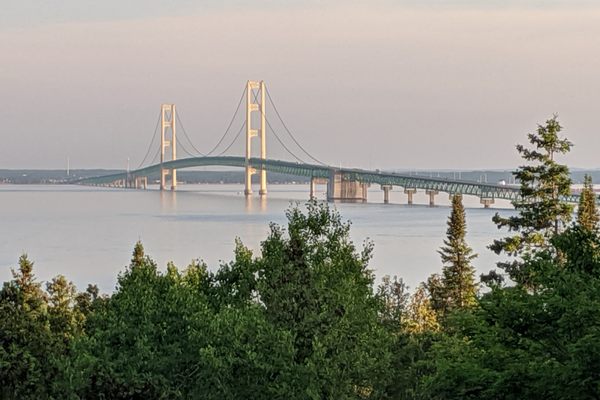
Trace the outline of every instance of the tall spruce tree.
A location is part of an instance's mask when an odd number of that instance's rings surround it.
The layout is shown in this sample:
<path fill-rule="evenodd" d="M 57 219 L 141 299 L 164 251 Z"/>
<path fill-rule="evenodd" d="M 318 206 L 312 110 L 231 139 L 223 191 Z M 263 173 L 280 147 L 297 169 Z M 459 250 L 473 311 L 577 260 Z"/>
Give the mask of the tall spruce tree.
<path fill-rule="evenodd" d="M 507 227 L 509 231 L 519 232 L 515 235 L 494 241 L 490 247 L 497 255 L 503 252 L 518 258 L 511 261 L 497 263 L 498 266 L 506 271 L 511 279 L 519 284 L 531 286 L 535 273 L 529 268 L 527 260 L 531 259 L 534 254 L 539 254 L 539 250 L 544 250 L 554 258 L 558 252 L 552 247 L 550 239 L 561 231 L 571 219 L 572 207 L 560 198 L 569 194 L 571 182 L 568 167 L 557 162 L 555 157 L 568 153 L 572 146 L 572 142 L 558 136 L 563 127 L 559 124 L 556 114 L 543 125 L 539 125 L 536 132 L 527 135 L 532 148 L 521 145 L 516 146 L 518 152 L 527 164 L 520 167 L 513 174 L 520 182 L 520 198 L 512 202 L 518 214 L 506 218 L 497 214 L 492 218 L 499 228 Z"/>
<path fill-rule="evenodd" d="M 466 242 L 466 225 L 465 212 L 461 195 L 457 194 L 452 197 L 452 210 L 447 222 L 448 226 L 447 233 L 447 237 L 444 241 L 444 244 L 439 251 L 443 265 L 442 275 L 441 279 L 443 299 L 442 310 L 442 315 L 456 309 L 462 309 L 470 307 L 475 304 L 476 300 L 477 285 L 474 277 L 475 271 L 470 262 L 477 256 Z"/>
<path fill-rule="evenodd" d="M 599 217 L 596 205 L 596 196 L 593 190 L 592 178 L 588 175 L 585 175 L 584 182 L 584 186 L 580 196 L 577 218 L 577 224 L 583 228 L 591 231 L 598 228 Z"/>

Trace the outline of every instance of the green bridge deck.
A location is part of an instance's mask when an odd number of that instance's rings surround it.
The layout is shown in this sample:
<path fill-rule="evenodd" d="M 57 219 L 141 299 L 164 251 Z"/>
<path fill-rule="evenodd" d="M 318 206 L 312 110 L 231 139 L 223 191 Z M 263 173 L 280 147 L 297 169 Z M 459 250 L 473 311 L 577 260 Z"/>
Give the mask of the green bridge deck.
<path fill-rule="evenodd" d="M 426 177 L 388 172 L 346 168 L 339 168 L 323 165 L 308 164 L 277 160 L 250 158 L 249 165 L 257 170 L 264 169 L 268 171 L 306 177 L 324 178 L 328 179 L 333 171 L 341 173 L 343 179 L 373 184 L 398 186 L 405 188 L 427 190 L 476 196 L 485 199 L 495 199 L 516 200 L 520 198 L 520 191 L 519 187 L 470 181 L 441 178 Z M 134 177 L 147 176 L 154 173 L 159 173 L 161 169 L 180 169 L 205 166 L 223 166 L 244 168 L 247 160 L 243 157 L 224 156 L 222 157 L 195 157 L 176 160 L 150 166 L 133 171 L 74 180 L 69 183 L 79 184 L 102 185 Z M 580 198 L 577 194 L 566 196 L 563 200 L 572 203 L 577 203 Z"/>

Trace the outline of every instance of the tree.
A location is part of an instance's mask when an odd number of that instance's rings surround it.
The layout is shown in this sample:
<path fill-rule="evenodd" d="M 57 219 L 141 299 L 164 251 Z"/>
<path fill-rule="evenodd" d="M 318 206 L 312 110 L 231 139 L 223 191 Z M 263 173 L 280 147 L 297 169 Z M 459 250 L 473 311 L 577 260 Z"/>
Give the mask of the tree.
<path fill-rule="evenodd" d="M 570 220 L 573 207 L 562 200 L 562 196 L 570 195 L 570 180 L 568 167 L 557 162 L 556 157 L 569 152 L 572 145 L 567 139 L 558 136 L 562 129 L 556 115 L 543 125 L 538 125 L 537 132 L 528 134 L 528 139 L 533 148 L 527 148 L 522 145 L 517 145 L 517 150 L 527 164 L 518 168 L 514 175 L 520 182 L 520 198 L 512 203 L 519 214 L 508 217 L 501 217 L 498 213 L 492 218 L 499 228 L 507 227 L 510 232 L 518 232 L 514 235 L 494 241 L 490 248 L 497 254 L 504 252 L 511 256 L 516 256 L 521 259 L 498 263 L 499 267 L 507 272 L 511 279 L 519 284 L 532 285 L 536 275 L 526 262 L 538 250 L 546 250 L 557 255 L 550 242 L 551 238 L 562 230 Z"/>
<path fill-rule="evenodd" d="M 443 296 L 443 303 L 441 313 L 444 317 L 449 312 L 456 309 L 464 309 L 473 306 L 476 302 L 477 285 L 474 278 L 475 271 L 470 262 L 477 256 L 469 246 L 466 241 L 466 230 L 465 211 L 462 202 L 462 196 L 457 194 L 452 197 L 452 210 L 447 222 L 448 227 L 447 232 L 447 238 L 444 240 L 444 244 L 438 252 L 441 257 L 443 268 L 441 284 Z"/>
<path fill-rule="evenodd" d="M 545 259 L 552 266 L 539 271 L 538 279 L 543 289 L 532 291 L 521 285 L 506 287 L 495 286 L 481 297 L 477 308 L 454 319 L 445 339 L 435 344 L 428 354 L 432 368 L 421 379 L 421 395 L 425 398 L 465 399 L 517 399 L 521 398 L 566 399 L 597 399 L 600 395 L 600 250 L 598 232 L 581 229 L 577 226 L 553 237 L 552 244 L 565 257 Z M 588 240 L 578 240 L 581 232 L 595 237 Z"/>
<path fill-rule="evenodd" d="M 411 298 L 408 308 L 407 319 L 407 331 L 411 333 L 416 334 L 427 332 L 434 332 L 439 331 L 440 327 L 436 313 L 432 307 L 426 284 L 420 284 L 417 288 Z"/>
<path fill-rule="evenodd" d="M 88 316 L 87 335 L 76 345 L 77 351 L 72 360 L 71 374 L 65 378 L 72 383 L 78 396 L 82 398 L 145 398 L 149 399 L 166 398 L 185 398 L 194 385 L 194 381 L 190 375 L 198 366 L 198 347 L 202 346 L 200 340 L 194 341 L 189 337 L 193 333 L 196 337 L 207 338 L 206 328 L 212 317 L 205 300 L 194 286 L 186 284 L 175 267 L 170 264 L 165 275 L 159 272 L 155 262 L 144 253 L 143 246 L 138 242 L 135 246 L 131 263 L 127 270 L 119 275 L 117 291 Z"/>
<path fill-rule="evenodd" d="M 596 204 L 596 196 L 593 189 L 592 178 L 586 174 L 584 180 L 584 186 L 580 196 L 577 218 L 577 224 L 586 229 L 591 230 L 596 230 L 598 227 L 599 217 Z"/>
<path fill-rule="evenodd" d="M 378 289 L 377 295 L 381 302 L 382 309 L 380 316 L 382 324 L 388 328 L 392 334 L 397 334 L 402 331 L 406 323 L 406 314 L 408 303 L 410 296 L 407 286 L 402 279 L 395 276 L 392 278 L 388 275 L 383 277 Z"/>
<path fill-rule="evenodd" d="M 328 398 L 345 399 L 374 396 L 386 374 L 389 361 L 389 337 L 379 321 L 380 302 L 373 292 L 373 274 L 368 268 L 372 247 L 368 242 L 359 253 L 350 239 L 350 224 L 342 221 L 339 213 L 329 209 L 328 205 L 312 201 L 307 204 L 306 214 L 296 206 L 287 211 L 287 229 L 272 223 L 270 235 L 262 244 L 259 265 L 258 295 L 265 308 L 265 316 L 275 327 L 288 331 L 293 339 L 294 357 L 292 368 L 294 372 L 286 398 Z"/>
<path fill-rule="evenodd" d="M 47 291 L 49 295 L 48 302 L 48 311 L 51 329 L 58 335 L 63 337 L 65 345 L 79 333 L 83 320 L 83 315 L 75 307 L 76 289 L 72 282 L 68 282 L 64 275 L 59 275 L 47 284 Z"/>
<path fill-rule="evenodd" d="M 49 328 L 46 297 L 33 273 L 33 264 L 25 254 L 20 257 L 18 270 L 13 272 L 13 280 L 5 283 L 0 292 L 0 398 L 7 399 L 33 399 L 50 397 L 50 388 L 56 376 L 56 372 L 48 360 L 53 358 L 55 351 L 52 334 Z"/>

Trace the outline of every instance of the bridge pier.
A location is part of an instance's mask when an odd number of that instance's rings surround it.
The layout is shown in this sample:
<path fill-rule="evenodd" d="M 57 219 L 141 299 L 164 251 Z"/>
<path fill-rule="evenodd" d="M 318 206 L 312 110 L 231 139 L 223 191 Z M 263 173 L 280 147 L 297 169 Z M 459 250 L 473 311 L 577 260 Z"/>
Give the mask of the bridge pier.
<path fill-rule="evenodd" d="M 327 188 L 327 200 L 330 201 L 337 201 L 335 200 L 350 202 L 367 202 L 367 190 L 369 185 L 367 183 L 351 180 L 340 171 L 335 170 L 331 170 Z"/>
<path fill-rule="evenodd" d="M 486 198 L 482 197 L 481 199 L 480 197 L 480 203 L 484 205 L 484 208 L 490 208 L 490 205 L 492 205 L 495 203 L 494 198 Z"/>
<path fill-rule="evenodd" d="M 416 188 L 405 188 L 404 191 L 405 195 L 406 193 L 408 197 L 408 204 L 411 205 L 413 204 L 413 195 L 417 192 Z"/>
<path fill-rule="evenodd" d="M 384 194 L 384 204 L 389 204 L 389 194 L 392 189 L 392 185 L 381 185 L 381 189 L 383 190 Z"/>
<path fill-rule="evenodd" d="M 134 178 L 134 188 L 137 189 L 142 189 L 146 190 L 147 188 L 147 177 L 143 176 L 138 176 Z"/>
<path fill-rule="evenodd" d="M 434 205 L 435 207 L 435 196 L 440 193 L 439 192 L 435 190 L 426 190 L 426 194 L 429 195 L 429 206 L 433 207 Z"/>
<path fill-rule="evenodd" d="M 328 180 L 323 178 L 313 177 L 311 177 L 310 184 L 310 199 L 316 199 L 316 195 L 317 185 L 322 184 L 328 184 Z"/>

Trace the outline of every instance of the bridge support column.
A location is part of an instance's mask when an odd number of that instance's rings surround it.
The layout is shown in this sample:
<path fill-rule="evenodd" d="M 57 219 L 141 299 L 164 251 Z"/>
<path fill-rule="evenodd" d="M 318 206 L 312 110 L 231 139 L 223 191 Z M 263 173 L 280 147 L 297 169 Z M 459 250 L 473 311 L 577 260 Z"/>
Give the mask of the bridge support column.
<path fill-rule="evenodd" d="M 137 189 L 147 189 L 147 177 L 146 177 L 139 176 L 134 178 L 134 188 Z"/>
<path fill-rule="evenodd" d="M 327 201 L 334 201 L 357 202 L 367 202 L 367 191 L 369 184 L 351 180 L 340 171 L 336 170 L 331 170 L 327 188 Z"/>
<path fill-rule="evenodd" d="M 166 190 L 166 178 L 169 174 L 171 177 L 171 190 L 176 190 L 177 182 L 177 173 L 176 169 L 168 169 L 162 168 L 162 164 L 167 161 L 166 157 L 167 153 L 165 151 L 167 147 L 171 148 L 171 161 L 177 160 L 177 155 L 176 150 L 177 146 L 176 131 L 176 108 L 174 104 L 161 104 L 161 157 L 160 190 Z"/>
<path fill-rule="evenodd" d="M 244 193 L 247 197 L 248 196 L 252 195 L 253 191 L 252 190 L 252 175 L 253 175 L 255 171 L 250 165 L 246 165 L 245 170 L 245 188 Z"/>
<path fill-rule="evenodd" d="M 260 158 L 265 161 L 266 157 L 266 91 L 264 81 L 247 81 L 246 96 L 246 170 L 245 195 L 252 195 L 251 179 L 256 170 L 249 164 L 252 157 L 252 138 L 260 135 Z M 267 194 L 267 178 L 266 171 L 263 166 L 260 170 L 260 188 L 259 193 L 262 197 Z M 252 124 L 252 112 L 260 111 L 260 130 L 253 129 Z M 260 103 L 257 99 L 260 94 Z"/>
<path fill-rule="evenodd" d="M 405 188 L 404 191 L 405 195 L 406 193 L 408 197 L 408 204 L 411 205 L 413 204 L 413 195 L 417 192 L 416 188 Z"/>
<path fill-rule="evenodd" d="M 493 205 L 495 201 L 494 202 L 494 198 L 480 198 L 480 203 L 484 205 L 484 208 L 490 208 L 490 205 Z"/>
<path fill-rule="evenodd" d="M 429 206 L 433 207 L 434 205 L 435 207 L 435 196 L 440 193 L 439 192 L 435 190 L 426 190 L 426 194 L 429 195 Z"/>
<path fill-rule="evenodd" d="M 389 194 L 392 189 L 392 185 L 381 185 L 381 189 L 383 190 L 384 194 L 384 204 L 389 204 Z"/>
<path fill-rule="evenodd" d="M 325 178 L 311 177 L 310 184 L 310 199 L 316 199 L 316 197 L 317 185 L 322 184 L 328 184 L 328 180 Z"/>

